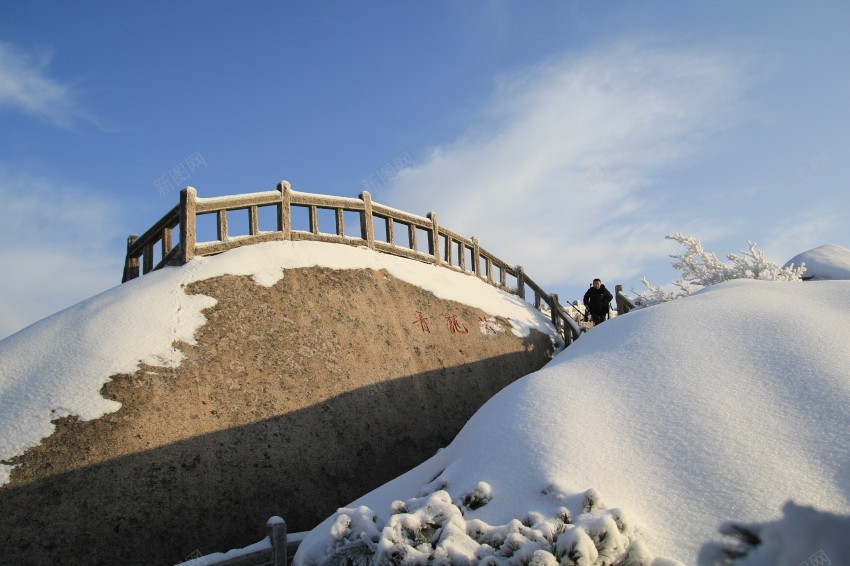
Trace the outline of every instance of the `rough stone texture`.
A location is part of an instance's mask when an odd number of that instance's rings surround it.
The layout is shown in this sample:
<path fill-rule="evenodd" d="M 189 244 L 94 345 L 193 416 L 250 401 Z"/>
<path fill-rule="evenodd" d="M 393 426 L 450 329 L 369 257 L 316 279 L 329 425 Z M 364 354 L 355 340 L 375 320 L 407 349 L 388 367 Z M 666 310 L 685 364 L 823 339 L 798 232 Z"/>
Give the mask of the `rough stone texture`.
<path fill-rule="evenodd" d="M 441 299 L 378 270 L 289 269 L 282 281 L 270 288 L 258 286 L 248 277 L 225 276 L 191 285 L 187 291 L 215 296 L 219 303 L 205 312 L 209 322 L 198 331 L 196 346 L 179 345 L 187 356 L 179 368 L 142 367 L 132 375 L 114 375 L 101 393 L 124 404 L 120 410 L 96 420 L 58 419 L 56 433 L 18 459 L 10 484 L 0 488 L 0 564 L 170 564 L 193 555 L 244 546 L 262 538 L 267 517 L 283 515 L 291 532 L 309 529 L 337 508 L 418 464 L 450 441 L 477 408 L 506 384 L 541 367 L 551 356 L 551 338 L 535 331 L 527 340 L 513 336 L 506 321 L 499 321 L 504 331 L 486 335 L 479 330 L 481 311 Z M 446 316 L 453 316 L 468 333 L 451 332 Z M 429 334 L 416 321 L 418 311 L 428 318 Z"/>

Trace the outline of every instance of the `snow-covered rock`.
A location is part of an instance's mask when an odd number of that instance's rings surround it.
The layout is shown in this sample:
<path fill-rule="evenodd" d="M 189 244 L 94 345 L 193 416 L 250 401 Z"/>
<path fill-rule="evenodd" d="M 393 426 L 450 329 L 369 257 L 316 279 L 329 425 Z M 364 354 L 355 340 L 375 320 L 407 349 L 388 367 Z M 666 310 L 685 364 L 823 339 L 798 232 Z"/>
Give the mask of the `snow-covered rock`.
<path fill-rule="evenodd" d="M 6 463 L 54 432 L 54 420 L 71 414 L 83 420 L 95 419 L 119 409 L 121 403 L 102 397 L 100 390 L 113 374 L 134 372 L 140 362 L 151 365 L 177 367 L 184 357 L 174 342 L 194 343 L 195 332 L 207 322 L 202 311 L 216 304 L 212 297 L 184 293 L 185 285 L 225 274 L 251 276 L 258 285 L 271 286 L 284 277 L 284 270 L 319 266 L 335 269 L 384 269 L 397 278 L 432 292 L 438 298 L 457 301 L 510 321 L 510 331 L 519 336 L 527 336 L 533 328 L 555 336 L 551 322 L 522 299 L 500 291 L 476 277 L 439 267 L 372 251 L 366 248 L 318 242 L 270 242 L 239 248 L 212 257 L 196 257 L 185 266 L 165 268 L 130 281 L 44 319 L 0 341 L 0 486 L 9 482 L 12 466 Z"/>
<path fill-rule="evenodd" d="M 798 254 L 785 264 L 785 268 L 791 265 L 798 266 L 805 264 L 806 270 L 804 274 L 804 279 L 821 280 L 850 280 L 850 250 L 835 244 L 827 244 Z"/>

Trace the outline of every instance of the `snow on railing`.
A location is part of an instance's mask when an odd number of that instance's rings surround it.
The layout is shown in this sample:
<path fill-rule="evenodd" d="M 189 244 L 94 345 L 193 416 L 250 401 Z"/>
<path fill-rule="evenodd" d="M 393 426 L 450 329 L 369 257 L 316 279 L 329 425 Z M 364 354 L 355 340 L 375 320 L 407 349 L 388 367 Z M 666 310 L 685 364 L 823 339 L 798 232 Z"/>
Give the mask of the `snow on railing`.
<path fill-rule="evenodd" d="M 244 548 L 234 549 L 225 553 L 215 553 L 207 555 L 201 555 L 198 551 L 176 566 L 288 566 L 306 533 L 288 534 L 286 523 L 281 517 L 273 516 L 266 523 L 267 535 L 263 540 Z"/>
<path fill-rule="evenodd" d="M 615 300 L 617 307 L 617 311 L 618 315 L 626 314 L 637 307 L 636 302 L 624 293 L 622 285 L 615 285 Z"/>
<path fill-rule="evenodd" d="M 479 277 L 490 284 L 526 299 L 526 287 L 532 291 L 534 307 L 548 306 L 552 322 L 568 344 L 581 335 L 579 327 L 558 302 L 557 294 L 548 294 L 517 266 L 512 266 L 482 248 L 476 237 L 466 238 L 438 224 L 437 214 L 432 212 L 423 217 L 373 202 L 369 193 L 364 190 L 357 199 L 314 194 L 293 191 L 288 181 L 281 181 L 276 190 L 239 195 L 205 198 L 198 197 L 195 189 L 189 186 L 181 191 L 179 204 L 142 235 L 129 237 L 122 283 L 138 277 L 141 263 L 142 275 L 168 265 L 183 265 L 196 256 L 217 254 L 241 246 L 276 240 L 312 240 L 368 247 L 377 251 L 433 264 Z M 215 215 L 216 240 L 198 241 L 197 219 L 206 215 Z M 229 230 L 228 212 L 247 211 L 248 226 L 246 235 L 232 235 Z M 266 208 L 273 210 L 276 230 L 260 230 L 259 213 Z M 293 211 L 307 211 L 307 230 L 293 229 Z M 334 226 L 333 232 L 320 230 L 319 216 L 322 211 L 330 212 Z M 346 213 L 358 215 L 359 226 L 346 232 Z M 175 229 L 178 237 L 174 245 Z M 376 224 L 383 229 L 375 231 Z"/>

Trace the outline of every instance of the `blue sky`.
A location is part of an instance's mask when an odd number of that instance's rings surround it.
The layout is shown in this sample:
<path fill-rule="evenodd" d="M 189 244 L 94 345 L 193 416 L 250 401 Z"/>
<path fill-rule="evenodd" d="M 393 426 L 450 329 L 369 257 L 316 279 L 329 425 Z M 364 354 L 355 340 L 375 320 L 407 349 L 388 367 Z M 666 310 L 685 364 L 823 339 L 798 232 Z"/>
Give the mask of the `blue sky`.
<path fill-rule="evenodd" d="M 580 297 L 592 277 L 640 290 L 643 275 L 658 285 L 675 279 L 668 255 L 679 250 L 663 237 L 673 231 L 696 235 L 718 255 L 739 250 L 753 239 L 778 263 L 824 242 L 849 246 L 846 218 L 850 212 L 850 47 L 848 2 L 448 2 L 0 2 L 0 255 L 5 275 L 0 282 L 0 337 L 119 283 L 127 234 L 140 233 L 177 202 L 179 188 L 190 183 L 202 197 L 272 189 L 283 178 L 300 191 L 352 196 L 367 188 L 375 200 L 419 214 L 436 211 L 443 225 L 469 236 L 568 300 Z M 169 173 L 182 166 L 186 178 L 173 182 Z"/>

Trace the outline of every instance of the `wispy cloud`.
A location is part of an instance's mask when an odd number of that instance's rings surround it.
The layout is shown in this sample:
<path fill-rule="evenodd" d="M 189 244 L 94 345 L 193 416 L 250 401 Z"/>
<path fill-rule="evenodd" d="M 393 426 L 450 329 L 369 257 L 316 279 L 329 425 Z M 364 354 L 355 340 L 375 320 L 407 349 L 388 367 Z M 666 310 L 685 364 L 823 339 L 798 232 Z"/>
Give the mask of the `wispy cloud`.
<path fill-rule="evenodd" d="M 119 283 L 121 272 L 121 250 L 115 205 L 82 187 L 75 187 L 12 171 L 0 165 L 0 201 L 3 205 L 0 215 L 0 265 L 4 266 L 4 277 L 0 278 L 0 339 L 36 321 Z"/>
<path fill-rule="evenodd" d="M 20 110 L 61 127 L 71 127 L 80 121 L 93 121 L 91 116 L 80 107 L 75 99 L 75 93 L 71 87 L 49 76 L 48 69 L 53 54 L 50 49 L 26 51 L 6 42 L 0 42 L 0 108 L 10 108 Z"/>
<path fill-rule="evenodd" d="M 798 254 L 825 244 L 837 241 L 846 234 L 846 218 L 843 212 L 829 207 L 818 207 L 807 210 L 803 210 L 778 222 L 765 237 L 764 243 L 758 241 L 760 249 L 769 250 L 770 259 L 782 264 Z"/>
<path fill-rule="evenodd" d="M 638 42 L 547 61 L 517 76 L 503 77 L 492 100 L 482 113 L 475 127 L 453 142 L 436 148 L 417 166 L 401 172 L 381 198 L 394 206 L 420 213 L 436 208 L 442 224 L 480 236 L 486 248 L 508 261 L 523 261 L 527 270 L 542 283 L 564 285 L 583 283 L 595 276 L 609 278 L 638 276 L 645 260 L 665 257 L 670 251 L 663 238 L 688 219 L 668 215 L 679 195 L 658 181 L 666 172 L 687 163 L 712 131 L 722 127 L 747 81 L 746 65 L 740 55 L 721 49 L 667 47 Z"/>

